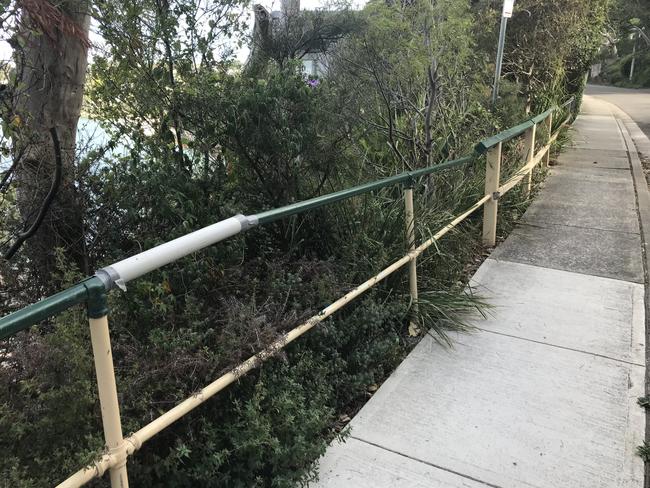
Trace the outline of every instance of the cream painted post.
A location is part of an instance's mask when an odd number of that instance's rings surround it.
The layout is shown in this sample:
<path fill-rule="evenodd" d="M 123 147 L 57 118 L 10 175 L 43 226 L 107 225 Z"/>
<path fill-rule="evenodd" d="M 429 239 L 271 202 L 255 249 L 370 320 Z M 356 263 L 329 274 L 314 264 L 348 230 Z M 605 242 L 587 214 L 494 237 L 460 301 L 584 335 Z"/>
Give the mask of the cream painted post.
<path fill-rule="evenodd" d="M 546 124 L 548 133 L 548 143 L 550 143 L 550 141 L 552 137 L 553 113 L 550 113 L 546 120 Z M 549 144 L 549 146 L 543 161 L 544 161 L 543 166 L 543 167 L 548 168 L 550 163 L 550 153 L 551 149 Z"/>
<path fill-rule="evenodd" d="M 414 215 L 413 192 L 413 188 L 406 188 L 404 192 L 405 205 L 406 232 L 408 251 L 412 252 L 416 250 L 415 234 L 415 220 Z M 416 336 L 419 332 L 419 326 L 413 321 L 417 314 L 418 291 L 417 282 L 417 261 L 415 257 L 409 262 L 409 286 L 410 294 L 413 305 L 411 319 L 409 329 L 409 335 Z"/>
<path fill-rule="evenodd" d="M 128 481 L 126 464 L 127 452 L 123 439 L 111 348 L 107 314 L 97 318 L 89 318 L 90 330 L 95 366 L 105 439 L 109 454 L 118 461 L 109 469 L 111 488 L 128 488 Z"/>
<path fill-rule="evenodd" d="M 485 203 L 484 210 L 483 233 L 483 244 L 490 247 L 495 246 L 496 242 L 497 219 L 498 209 L 498 191 L 500 183 L 500 171 L 502 152 L 502 143 L 500 142 L 495 146 L 488 150 L 486 160 L 485 196 L 492 197 Z"/>
<path fill-rule="evenodd" d="M 535 155 L 535 151 L 536 135 L 537 124 L 534 124 L 531 128 L 526 131 L 525 136 L 525 140 L 523 153 L 525 160 L 525 165 L 531 162 Z M 524 195 L 527 199 L 529 197 L 532 187 L 533 168 L 531 168 L 527 176 L 526 181 L 526 185 L 524 188 Z"/>

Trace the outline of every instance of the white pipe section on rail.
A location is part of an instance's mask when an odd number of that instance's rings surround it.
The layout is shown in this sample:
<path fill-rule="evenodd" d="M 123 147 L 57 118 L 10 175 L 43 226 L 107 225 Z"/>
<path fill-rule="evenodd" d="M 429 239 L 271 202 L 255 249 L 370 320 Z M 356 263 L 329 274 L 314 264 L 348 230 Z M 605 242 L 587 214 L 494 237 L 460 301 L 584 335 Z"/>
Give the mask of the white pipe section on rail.
<path fill-rule="evenodd" d="M 241 232 L 254 223 L 248 218 L 242 215 L 237 215 L 173 240 L 113 264 L 98 271 L 97 274 L 105 283 L 109 282 L 108 289 L 114 283 L 122 289 L 126 283 L 147 273 L 218 242 L 222 241 Z"/>

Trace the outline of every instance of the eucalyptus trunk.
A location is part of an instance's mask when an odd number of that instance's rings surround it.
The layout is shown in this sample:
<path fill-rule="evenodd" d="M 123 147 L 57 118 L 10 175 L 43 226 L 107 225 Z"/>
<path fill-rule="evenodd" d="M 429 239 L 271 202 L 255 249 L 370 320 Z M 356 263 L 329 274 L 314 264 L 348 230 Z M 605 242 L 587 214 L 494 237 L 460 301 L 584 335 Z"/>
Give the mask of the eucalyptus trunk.
<path fill-rule="evenodd" d="M 17 34 L 14 53 L 16 64 L 16 89 L 15 94 L 16 112 L 21 120 L 20 130 L 14 136 L 17 200 L 24 227 L 14 246 L 14 254 L 24 239 L 24 247 L 33 269 L 46 283 L 55 267 L 56 248 L 62 248 L 66 256 L 70 258 L 84 271 L 88 271 L 85 253 L 82 204 L 77 185 L 75 154 L 77 127 L 81 109 L 88 60 L 89 4 L 84 1 L 67 0 L 54 5 L 44 0 L 39 0 L 24 8 L 21 29 Z"/>

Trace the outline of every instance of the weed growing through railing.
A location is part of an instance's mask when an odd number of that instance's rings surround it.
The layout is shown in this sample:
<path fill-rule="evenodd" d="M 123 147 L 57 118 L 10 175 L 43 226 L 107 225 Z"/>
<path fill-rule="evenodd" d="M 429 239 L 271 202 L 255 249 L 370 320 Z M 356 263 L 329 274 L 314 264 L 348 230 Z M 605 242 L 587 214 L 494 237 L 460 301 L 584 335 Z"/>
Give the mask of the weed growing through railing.
<path fill-rule="evenodd" d="M 472 294 L 471 290 L 464 292 L 430 291 L 420 294 L 417 304 L 417 316 L 421 329 L 434 338 L 439 343 L 449 347 L 453 346 L 454 338 L 450 333 L 465 333 L 474 331 L 476 326 L 471 323 L 476 321 L 477 316 L 486 318 L 488 306 L 483 300 Z"/>

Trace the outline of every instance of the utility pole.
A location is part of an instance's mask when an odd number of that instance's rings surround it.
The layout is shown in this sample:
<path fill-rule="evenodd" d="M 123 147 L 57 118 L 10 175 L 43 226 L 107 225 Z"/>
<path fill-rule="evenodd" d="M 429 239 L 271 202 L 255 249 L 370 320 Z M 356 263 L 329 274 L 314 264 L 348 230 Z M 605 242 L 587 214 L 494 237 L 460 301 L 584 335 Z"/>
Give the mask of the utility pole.
<path fill-rule="evenodd" d="M 496 65 L 496 69 L 493 89 L 492 98 L 492 104 L 495 105 L 498 98 L 499 88 L 499 84 L 501 75 L 504 51 L 505 39 L 508 19 L 512 17 L 514 4 L 514 0 L 504 0 L 502 13 L 498 47 Z"/>

